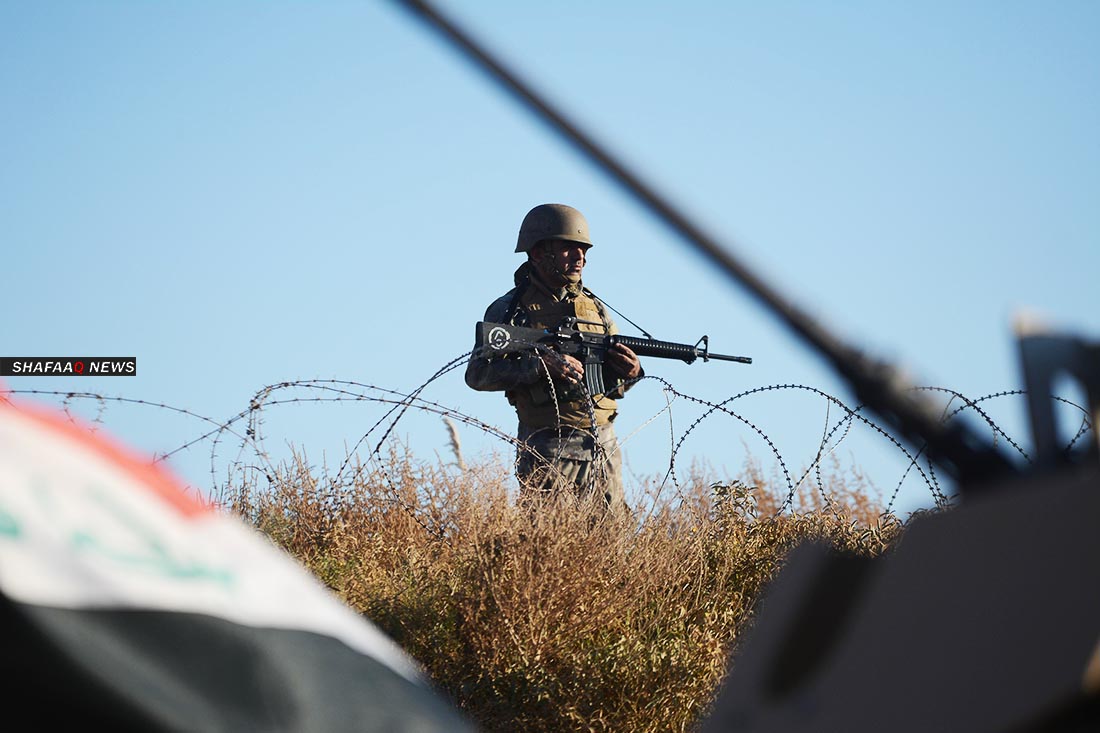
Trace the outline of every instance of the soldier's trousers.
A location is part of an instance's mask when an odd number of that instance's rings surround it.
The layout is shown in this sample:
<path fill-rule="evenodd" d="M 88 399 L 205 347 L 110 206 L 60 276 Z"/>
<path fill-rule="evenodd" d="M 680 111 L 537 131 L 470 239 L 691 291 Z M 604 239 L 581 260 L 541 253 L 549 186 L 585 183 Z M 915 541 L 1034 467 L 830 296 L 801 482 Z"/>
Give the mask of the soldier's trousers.
<path fill-rule="evenodd" d="M 582 502 L 592 502 L 617 514 L 625 514 L 627 510 L 623 488 L 621 452 L 612 425 L 598 427 L 596 437 L 590 431 L 564 427 L 560 430 L 556 428 L 527 429 L 521 424 L 519 435 L 525 446 L 519 448 L 516 471 L 520 486 L 521 500 L 529 502 L 551 497 Z"/>

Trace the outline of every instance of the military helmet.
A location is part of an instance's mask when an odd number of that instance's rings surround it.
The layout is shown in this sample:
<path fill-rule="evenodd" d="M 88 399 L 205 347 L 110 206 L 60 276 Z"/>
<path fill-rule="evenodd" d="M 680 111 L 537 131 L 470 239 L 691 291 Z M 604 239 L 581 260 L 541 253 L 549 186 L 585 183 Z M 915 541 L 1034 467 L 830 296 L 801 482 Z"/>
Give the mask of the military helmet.
<path fill-rule="evenodd" d="M 531 209 L 525 217 L 521 225 L 515 252 L 528 252 L 540 241 L 550 239 L 571 241 L 591 246 L 587 222 L 581 212 L 569 206 L 561 204 L 542 204 Z"/>

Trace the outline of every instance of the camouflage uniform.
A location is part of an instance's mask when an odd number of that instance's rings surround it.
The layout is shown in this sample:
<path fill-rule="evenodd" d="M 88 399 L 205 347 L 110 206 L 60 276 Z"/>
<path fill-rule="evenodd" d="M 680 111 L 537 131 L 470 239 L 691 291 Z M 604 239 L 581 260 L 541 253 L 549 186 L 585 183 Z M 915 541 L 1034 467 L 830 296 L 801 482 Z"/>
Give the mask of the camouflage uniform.
<path fill-rule="evenodd" d="M 518 451 L 516 469 L 523 499 L 546 495 L 600 499 L 616 513 L 627 511 L 622 482 L 621 455 L 613 426 L 617 413 L 616 398 L 621 398 L 630 386 L 615 371 L 605 367 L 604 377 L 607 393 L 589 398 L 578 389 L 567 389 L 549 378 L 539 356 L 532 352 L 487 358 L 475 353 L 468 364 L 465 379 L 470 388 L 482 391 L 503 391 L 519 415 L 518 440 L 523 444 Z M 577 323 L 578 329 L 611 334 L 618 332 L 604 305 L 579 283 L 555 289 L 545 283 L 527 262 L 515 272 L 516 287 L 492 303 L 485 313 L 484 321 L 536 328 L 555 328 L 568 316 L 593 323 Z"/>

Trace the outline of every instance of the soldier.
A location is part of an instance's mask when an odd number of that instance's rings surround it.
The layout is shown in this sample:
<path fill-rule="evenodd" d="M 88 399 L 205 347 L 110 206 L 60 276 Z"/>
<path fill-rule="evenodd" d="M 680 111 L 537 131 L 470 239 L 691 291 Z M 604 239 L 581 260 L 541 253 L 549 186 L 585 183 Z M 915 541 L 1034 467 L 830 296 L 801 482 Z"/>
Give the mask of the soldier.
<path fill-rule="evenodd" d="M 478 391 L 503 391 L 519 417 L 517 474 L 523 499 L 549 495 L 596 501 L 618 514 L 627 512 L 623 489 L 620 452 L 613 427 L 618 400 L 643 372 L 636 353 L 620 343 L 609 350 L 604 366 L 605 394 L 585 395 L 582 380 L 584 365 L 573 356 L 542 352 L 488 357 L 474 352 L 465 373 L 466 384 Z M 490 305 L 483 320 L 526 327 L 554 329 L 567 319 L 575 319 L 577 329 L 614 335 L 618 331 L 602 303 L 582 283 L 581 276 L 591 244 L 587 222 L 579 211 L 563 204 L 542 204 L 531 209 L 521 224 L 515 253 L 526 253 L 528 259 L 515 271 L 515 287 Z"/>

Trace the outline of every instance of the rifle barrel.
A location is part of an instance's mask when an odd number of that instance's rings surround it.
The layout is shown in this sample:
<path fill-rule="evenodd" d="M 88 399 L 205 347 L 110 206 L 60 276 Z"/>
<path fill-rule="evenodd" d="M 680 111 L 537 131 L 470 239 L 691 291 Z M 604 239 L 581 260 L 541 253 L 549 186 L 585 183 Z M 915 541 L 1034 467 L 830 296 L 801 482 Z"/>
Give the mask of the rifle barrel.
<path fill-rule="evenodd" d="M 714 359 L 748 364 L 752 364 L 752 358 L 744 356 L 735 356 L 711 353 L 706 355 L 706 359 Z"/>

